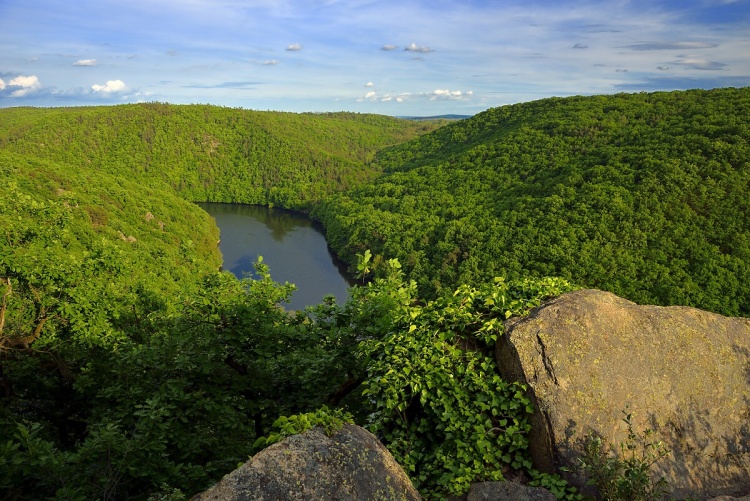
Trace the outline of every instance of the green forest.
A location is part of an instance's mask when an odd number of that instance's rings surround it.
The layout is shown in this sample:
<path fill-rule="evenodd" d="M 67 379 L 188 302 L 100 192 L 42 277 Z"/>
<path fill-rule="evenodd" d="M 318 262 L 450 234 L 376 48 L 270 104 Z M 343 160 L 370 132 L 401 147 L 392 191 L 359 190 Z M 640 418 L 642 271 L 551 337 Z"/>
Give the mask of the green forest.
<path fill-rule="evenodd" d="M 51 108 L 13 108 L 0 110 L 0 149 L 69 165 L 127 177 L 148 186 L 163 185 L 188 201 L 234 202 L 261 205 L 274 205 L 289 209 L 309 210 L 312 204 L 331 194 L 372 180 L 380 173 L 370 160 L 376 151 L 434 129 L 445 121 L 414 122 L 384 116 L 347 113 L 304 113 L 263 112 L 204 105 L 174 106 L 158 102 L 110 107 Z"/>
<path fill-rule="evenodd" d="M 582 286 L 606 290 L 642 304 L 688 305 L 728 315 L 750 316 L 750 192 L 750 92 L 749 88 L 550 99 L 488 110 L 468 120 L 453 123 L 431 134 L 379 152 L 374 161 L 385 173 L 373 182 L 326 199 L 313 213 L 326 224 L 329 244 L 349 263 L 363 248 L 388 258 L 399 258 L 408 276 L 417 281 L 421 297 L 434 297 L 461 284 L 486 282 L 499 275 L 507 278 L 560 276 Z"/>
<path fill-rule="evenodd" d="M 110 107 L 0 109 L 0 415 L 0 499 L 110 499 L 181 500 L 202 491 L 296 423 L 346 419 L 376 432 L 428 500 L 466 492 L 471 482 L 523 476 L 565 500 L 580 498 L 560 477 L 535 471 L 528 454 L 530 404 L 521 385 L 500 379 L 492 350 L 507 318 L 524 314 L 546 299 L 580 287 L 597 287 L 642 303 L 691 305 L 729 315 L 750 316 L 750 293 L 744 285 L 750 275 L 750 88 L 546 99 L 492 109 L 461 121 L 414 121 L 351 113 L 298 114 L 154 103 Z M 218 228 L 196 201 L 253 203 L 305 211 L 325 225 L 329 243 L 360 279 L 343 305 L 331 299 L 303 311 L 289 312 L 280 307 L 294 287 L 273 282 L 273 270 L 258 262 L 258 279 L 238 279 L 221 269 Z"/>

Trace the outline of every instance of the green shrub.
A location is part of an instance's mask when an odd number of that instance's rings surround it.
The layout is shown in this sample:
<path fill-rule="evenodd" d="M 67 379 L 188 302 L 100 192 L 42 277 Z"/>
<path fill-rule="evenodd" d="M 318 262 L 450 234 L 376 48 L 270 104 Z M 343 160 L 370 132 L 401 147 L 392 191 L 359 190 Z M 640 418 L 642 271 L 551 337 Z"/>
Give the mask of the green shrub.
<path fill-rule="evenodd" d="M 339 430 L 346 424 L 354 423 L 352 415 L 342 409 L 332 409 L 324 406 L 313 412 L 288 416 L 280 416 L 272 425 L 272 431 L 266 436 L 258 438 L 255 442 L 253 447 L 258 451 L 280 441 L 287 437 L 297 434 L 303 433 L 308 430 L 315 427 L 320 427 L 324 429 L 325 433 L 329 436 Z"/>
<path fill-rule="evenodd" d="M 601 436 L 590 434 L 584 444 L 584 454 L 579 460 L 577 470 L 585 473 L 589 478 L 589 484 L 596 487 L 602 499 L 606 501 L 656 501 L 664 498 L 668 491 L 668 482 L 663 477 L 654 481 L 650 471 L 654 464 L 669 454 L 661 441 L 655 441 L 652 430 L 646 429 L 640 437 L 633 430 L 631 413 L 624 411 L 625 416 L 622 421 L 627 424 L 628 438 L 619 445 L 620 455 Z"/>
<path fill-rule="evenodd" d="M 454 294 L 423 304 L 415 300 L 415 284 L 402 282 L 400 266 L 393 260 L 386 278 L 373 280 L 364 294 L 355 292 L 352 298 L 373 313 L 372 304 L 388 304 L 382 319 L 371 318 L 370 325 L 377 325 L 381 335 L 364 339 L 360 346 L 368 361 L 364 393 L 370 401 L 370 429 L 378 435 L 426 499 L 441 499 L 448 495 L 461 495 L 467 492 L 471 483 L 481 481 L 501 481 L 511 471 L 524 471 L 546 486 L 562 480 L 533 472 L 528 450 L 529 417 L 534 410 L 522 384 L 504 381 L 499 375 L 494 356 L 494 343 L 503 331 L 503 321 L 512 316 L 525 314 L 544 300 L 572 289 L 570 284 L 560 279 L 543 279 L 508 282 L 497 278 L 493 284 L 480 287 L 461 286 Z M 572 495 L 568 485 L 557 485 L 561 497 Z"/>

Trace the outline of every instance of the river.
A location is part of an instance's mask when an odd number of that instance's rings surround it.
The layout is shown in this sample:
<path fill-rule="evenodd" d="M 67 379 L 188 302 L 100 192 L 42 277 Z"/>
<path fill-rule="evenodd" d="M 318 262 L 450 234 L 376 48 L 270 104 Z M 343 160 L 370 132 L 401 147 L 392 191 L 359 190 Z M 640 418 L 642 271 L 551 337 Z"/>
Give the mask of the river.
<path fill-rule="evenodd" d="M 287 309 L 296 310 L 320 303 L 326 295 L 333 294 L 341 305 L 347 299 L 349 285 L 354 282 L 346 273 L 345 266 L 331 253 L 324 236 L 323 228 L 303 214 L 280 209 L 249 205 L 220 203 L 197 203 L 215 219 L 221 233 L 220 248 L 223 258 L 223 267 L 240 278 L 249 274 L 255 277 L 253 265 L 259 256 L 263 256 L 263 262 L 269 266 L 272 279 L 279 283 L 290 282 L 297 286 L 290 303 L 282 305 Z"/>

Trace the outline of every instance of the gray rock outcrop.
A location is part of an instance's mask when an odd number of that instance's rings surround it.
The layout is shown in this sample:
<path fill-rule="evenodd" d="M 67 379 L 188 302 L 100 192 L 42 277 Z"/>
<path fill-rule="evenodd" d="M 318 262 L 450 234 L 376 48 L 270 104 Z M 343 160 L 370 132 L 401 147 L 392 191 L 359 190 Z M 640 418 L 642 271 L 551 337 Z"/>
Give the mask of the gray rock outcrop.
<path fill-rule="evenodd" d="M 563 295 L 542 305 L 525 318 L 509 320 L 496 348 L 498 363 L 505 379 L 525 382 L 537 410 L 532 420 L 531 455 L 537 469 L 552 472 L 563 466 L 575 466 L 582 442 L 589 431 L 598 434 L 616 447 L 627 438 L 627 429 L 622 420 L 624 409 L 632 414 L 633 429 L 638 433 L 650 427 L 671 453 L 654 466 L 655 477 L 663 476 L 669 481 L 671 494 L 678 499 L 689 497 L 704 499 L 722 495 L 742 496 L 750 493 L 750 319 L 731 318 L 687 307 L 640 306 L 609 293 L 593 290 L 582 290 Z M 569 481 L 582 486 L 585 478 L 568 473 Z"/>
<path fill-rule="evenodd" d="M 374 435 L 355 425 L 347 425 L 329 437 L 319 428 L 313 428 L 301 434 L 292 436 L 259 452 L 238 469 L 227 475 L 211 489 L 193 498 L 196 501 L 329 500 L 417 500 L 421 499 L 403 470 Z"/>

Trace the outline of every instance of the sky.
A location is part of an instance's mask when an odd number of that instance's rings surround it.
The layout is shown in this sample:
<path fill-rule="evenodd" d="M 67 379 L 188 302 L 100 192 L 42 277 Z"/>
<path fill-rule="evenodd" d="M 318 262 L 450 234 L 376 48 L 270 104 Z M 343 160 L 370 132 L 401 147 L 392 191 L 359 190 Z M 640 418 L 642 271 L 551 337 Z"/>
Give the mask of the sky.
<path fill-rule="evenodd" d="M 611 1 L 535 0 L 0 0 L 0 107 L 105 105 L 136 102 L 201 103 L 248 109 L 300 112 L 350 111 L 398 116 L 471 115 L 492 107 L 556 96 L 585 95 L 750 85 L 750 0 L 617 0 Z"/>

